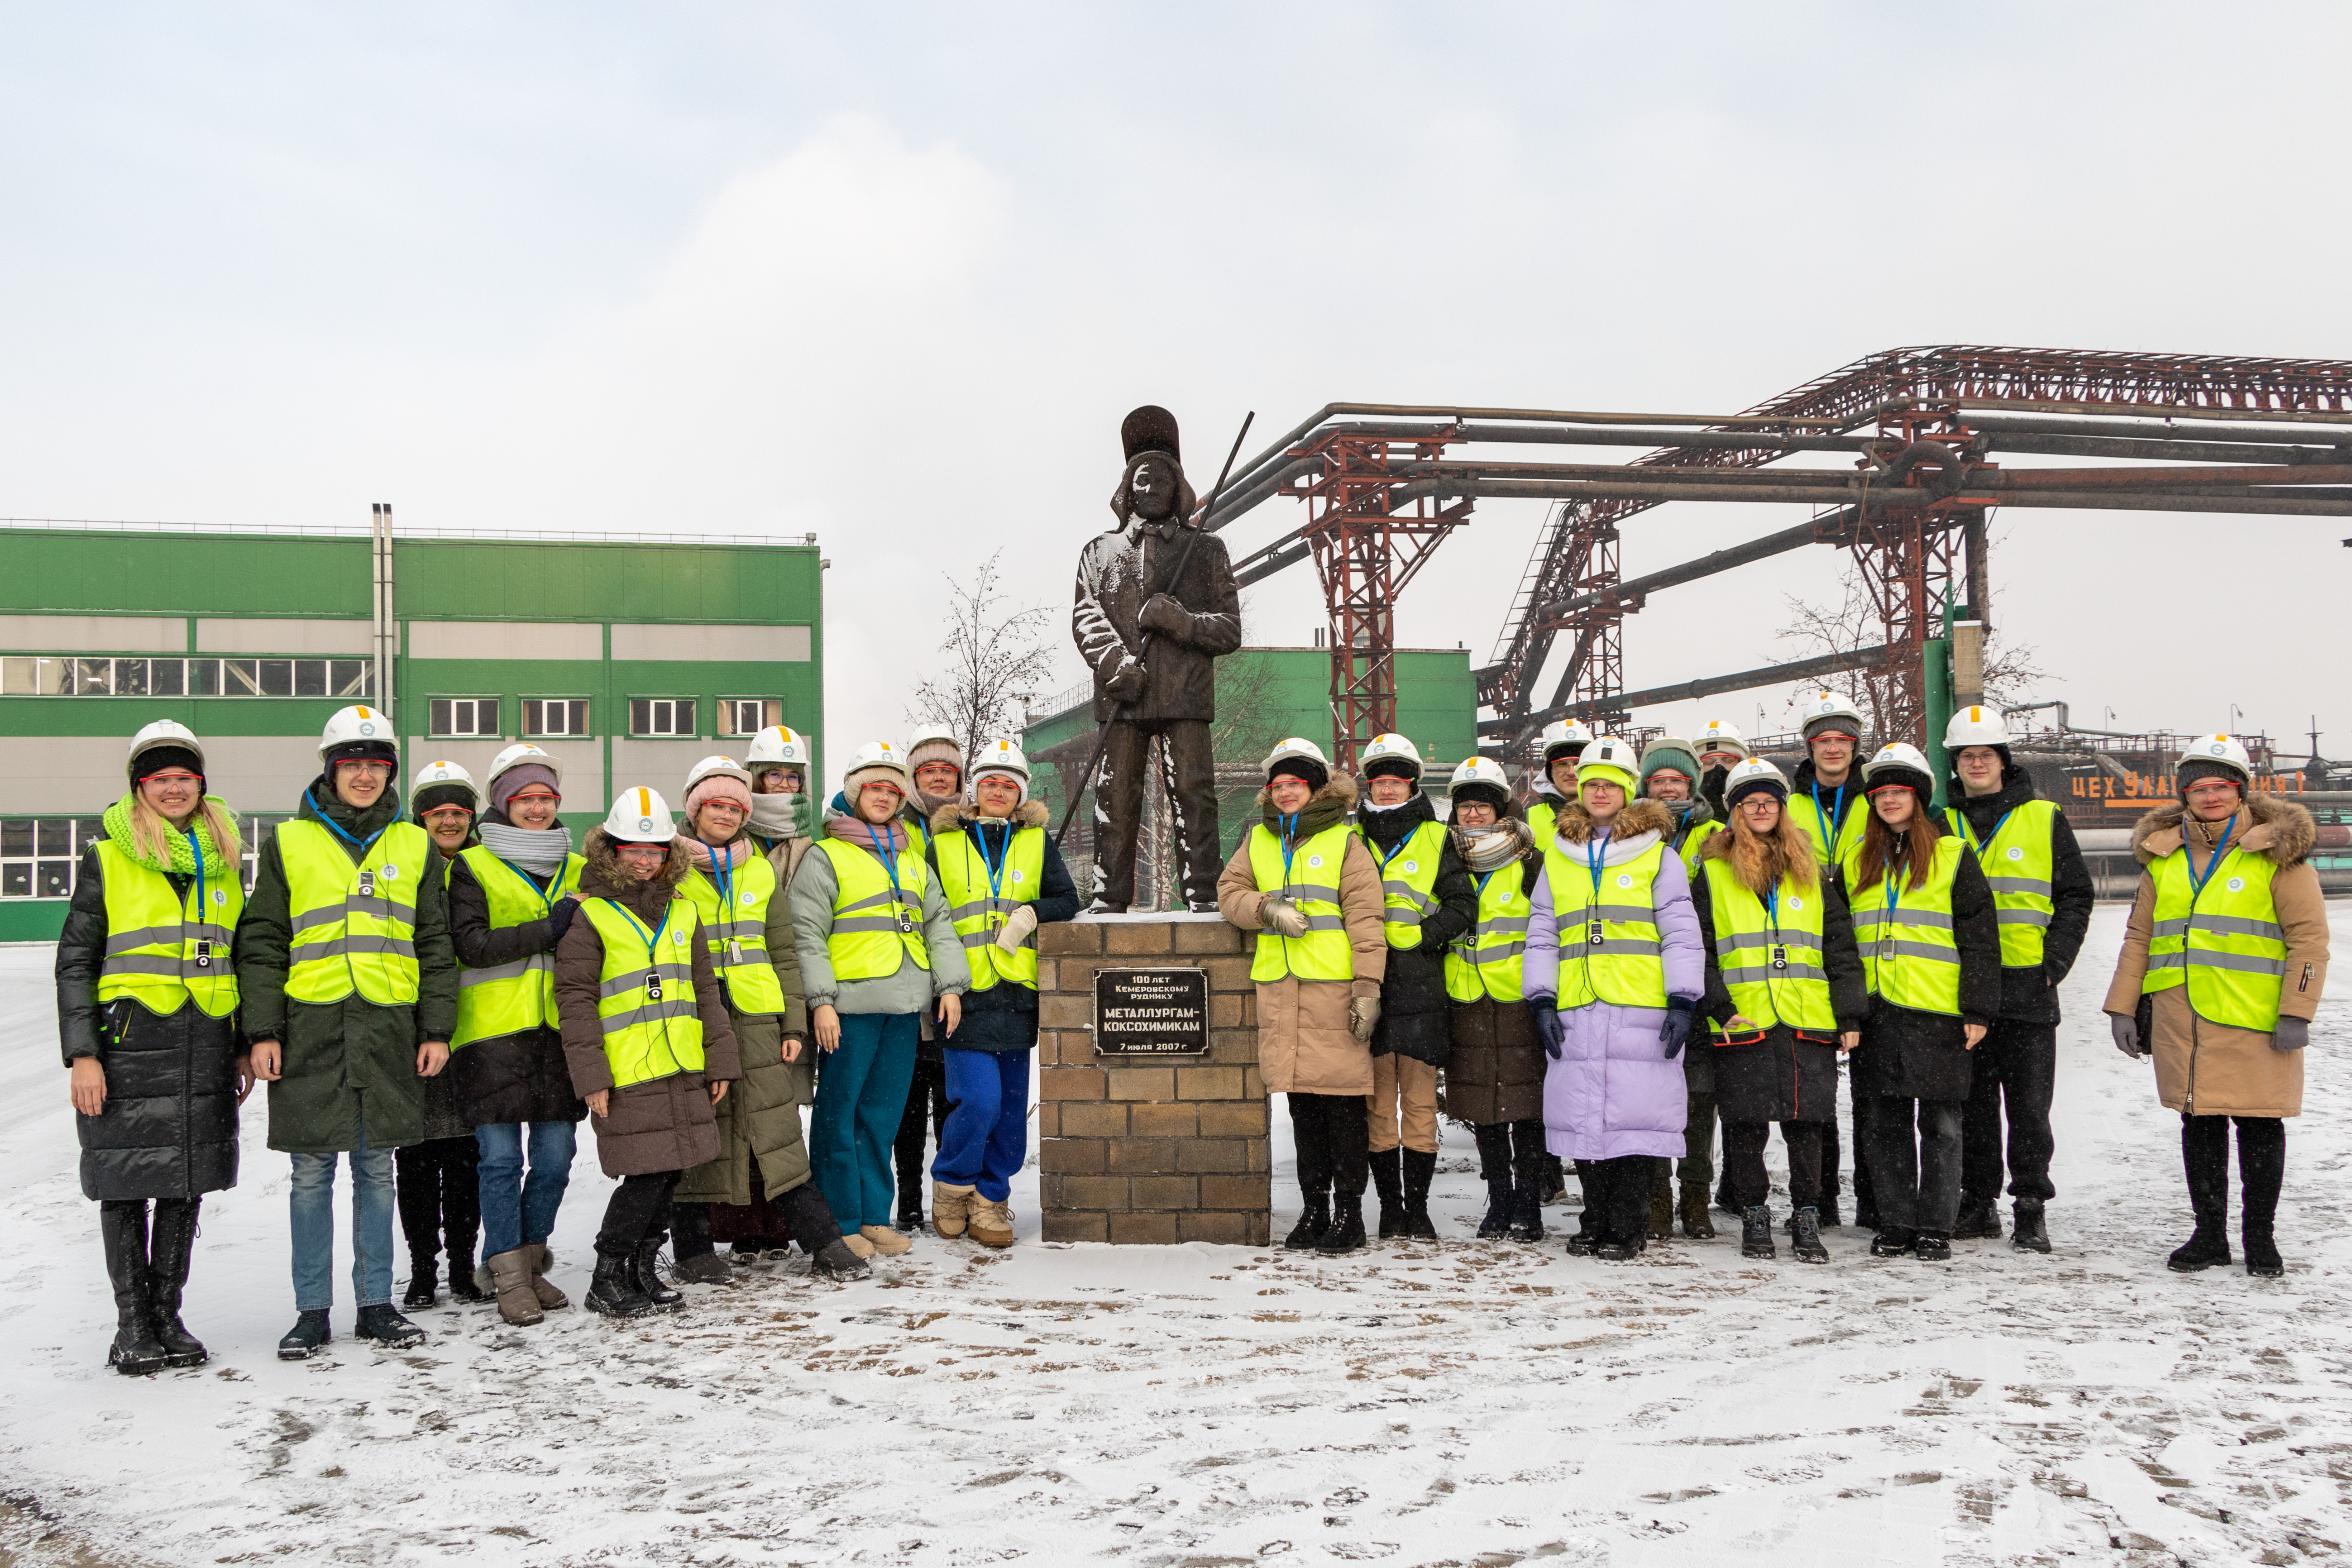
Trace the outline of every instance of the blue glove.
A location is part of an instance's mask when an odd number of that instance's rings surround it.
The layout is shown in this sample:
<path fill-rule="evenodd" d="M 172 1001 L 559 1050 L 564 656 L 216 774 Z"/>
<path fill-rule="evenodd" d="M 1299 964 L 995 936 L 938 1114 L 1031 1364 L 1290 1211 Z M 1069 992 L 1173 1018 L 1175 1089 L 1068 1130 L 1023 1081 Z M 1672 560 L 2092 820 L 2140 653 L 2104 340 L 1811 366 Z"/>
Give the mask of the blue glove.
<path fill-rule="evenodd" d="M 1556 1061 L 1562 1058 L 1561 1043 L 1565 1030 L 1557 1007 L 1556 996 L 1551 995 L 1528 996 L 1525 1000 L 1533 1018 L 1539 1040 L 1548 1058 Z"/>
<path fill-rule="evenodd" d="M 2277 1021 L 2271 1041 L 2272 1049 L 2281 1052 L 2293 1052 L 2306 1048 L 2310 1021 L 2301 1018 L 2282 1016 Z"/>
<path fill-rule="evenodd" d="M 1664 1058 L 1672 1059 L 1680 1055 L 1691 1030 L 1695 1016 L 1695 998 L 1669 995 L 1666 1016 L 1662 1024 L 1659 1038 L 1665 1043 Z"/>

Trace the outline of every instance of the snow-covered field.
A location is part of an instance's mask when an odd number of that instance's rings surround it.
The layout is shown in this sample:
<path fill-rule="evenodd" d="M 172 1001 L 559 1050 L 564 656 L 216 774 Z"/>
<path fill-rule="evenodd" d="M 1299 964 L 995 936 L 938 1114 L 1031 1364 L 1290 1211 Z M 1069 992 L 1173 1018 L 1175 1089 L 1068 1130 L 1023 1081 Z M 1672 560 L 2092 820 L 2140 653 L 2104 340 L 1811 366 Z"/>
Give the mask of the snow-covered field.
<path fill-rule="evenodd" d="M 1287 1563 L 1925 1563 L 2092 1561 L 2290 1563 L 2352 1554 L 2352 1240 L 2347 1237 L 2352 1005 L 2331 1001 L 2314 1037 L 2306 1115 L 2291 1125 L 2281 1280 L 2167 1273 L 2162 1257 L 2188 1233 L 2176 1121 L 2153 1102 L 2148 1068 L 2114 1053 L 2097 1008 L 2124 911 L 2103 908 L 2067 999 L 2050 1257 L 1963 1242 L 1948 1268 L 1870 1258 L 1856 1230 L 1829 1232 L 1830 1266 L 1743 1263 L 1734 1239 L 1663 1244 L 1630 1266 L 1467 1238 L 1484 1205 L 1467 1132 L 1449 1128 L 1435 1211 L 1449 1239 L 1328 1262 L 1247 1248 L 1045 1247 L 1036 1241 L 1034 1170 L 1015 1199 L 1023 1241 L 1005 1255 L 928 1237 L 866 1283 L 834 1289 L 790 1270 L 696 1290 L 680 1316 L 614 1326 L 575 1310 L 515 1331 L 485 1307 L 421 1313 L 432 1338 L 415 1353 L 383 1355 L 342 1338 L 311 1363 L 280 1364 L 272 1347 L 289 1321 L 283 1158 L 267 1152 L 262 1096 L 247 1105 L 245 1185 L 209 1200 L 185 1316 L 215 1352 L 210 1366 L 133 1382 L 103 1367 L 111 1316 L 91 1205 L 79 1197 L 43 950 L 0 950 L 0 1310 L 9 1347 L 0 1399 L 0 1563 L 1057 1563 L 1106 1555 L 1152 1565 Z M 557 1237 L 558 1279 L 577 1297 L 606 1187 L 587 1139 Z"/>

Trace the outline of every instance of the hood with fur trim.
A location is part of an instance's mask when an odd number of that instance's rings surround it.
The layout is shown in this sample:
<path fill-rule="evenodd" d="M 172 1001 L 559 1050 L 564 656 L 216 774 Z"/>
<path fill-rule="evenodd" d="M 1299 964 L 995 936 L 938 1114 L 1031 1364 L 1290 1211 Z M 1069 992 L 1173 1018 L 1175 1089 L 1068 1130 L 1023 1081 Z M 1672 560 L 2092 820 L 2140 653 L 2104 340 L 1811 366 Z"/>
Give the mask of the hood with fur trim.
<path fill-rule="evenodd" d="M 643 884 L 632 879 L 618 859 L 616 845 L 601 826 L 590 829 L 583 851 L 584 862 L 579 890 L 582 898 L 603 897 L 623 904 L 650 924 L 657 922 L 667 907 L 673 889 L 684 879 L 688 868 L 688 857 L 672 844 L 663 872 Z"/>
<path fill-rule="evenodd" d="M 938 808 L 929 819 L 934 834 L 949 834 L 963 830 L 974 823 L 985 820 L 975 805 L 959 802 L 950 802 Z M 1019 828 L 1045 827 L 1050 822 L 1050 809 L 1041 801 L 1024 800 L 1016 806 L 1011 816 L 1012 822 Z"/>
<path fill-rule="evenodd" d="M 1343 821 L 1356 807 L 1358 796 L 1355 782 L 1345 774 L 1334 773 L 1323 787 L 1318 789 L 1297 814 L 1297 836 L 1310 837 Z M 1255 804 L 1265 825 L 1279 834 L 1283 816 L 1274 806 L 1268 788 L 1260 788 Z"/>
<path fill-rule="evenodd" d="M 1612 838 L 1628 838 L 1645 832 L 1670 837 L 1676 824 L 1664 804 L 1646 799 L 1630 800 L 1611 826 Z M 1595 826 L 1580 803 L 1564 805 L 1557 814 L 1555 833 L 1563 842 L 1580 844 L 1590 841 Z"/>
<path fill-rule="evenodd" d="M 2239 848 L 2262 855 L 2283 869 L 2306 860 L 2316 841 L 2315 825 L 2308 810 L 2298 804 L 2255 792 L 2246 796 L 2242 810 L 2252 826 L 2242 826 L 2233 836 Z M 2131 842 L 2137 861 L 2143 866 L 2166 858 L 2181 848 L 2186 804 L 2176 802 L 2152 809 L 2133 826 Z"/>

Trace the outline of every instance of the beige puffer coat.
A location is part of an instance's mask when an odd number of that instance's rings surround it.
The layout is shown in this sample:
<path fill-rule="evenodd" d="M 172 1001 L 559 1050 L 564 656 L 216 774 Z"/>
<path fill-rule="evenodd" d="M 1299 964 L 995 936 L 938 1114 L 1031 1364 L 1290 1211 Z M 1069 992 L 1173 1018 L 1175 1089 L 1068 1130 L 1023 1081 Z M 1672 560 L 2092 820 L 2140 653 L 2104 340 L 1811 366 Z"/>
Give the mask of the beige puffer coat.
<path fill-rule="evenodd" d="M 1256 984 L 1259 1068 L 1269 1092 L 1368 1096 L 1374 1089 L 1370 1045 L 1354 1037 L 1348 1016 L 1349 1000 L 1356 996 L 1378 998 L 1386 968 L 1384 896 L 1377 866 L 1359 836 L 1349 836 L 1340 870 L 1340 906 L 1353 959 L 1351 982 L 1306 982 L 1291 977 Z M 1218 903 L 1224 919 L 1245 932 L 1264 930 L 1261 912 L 1269 892 L 1257 887 L 1247 832 L 1218 879 Z M 1306 837 L 1343 821 L 1357 803 L 1353 782 L 1337 774 L 1300 811 L 1297 832 Z M 1257 803 L 1262 818 L 1272 815 L 1271 800 L 1262 789 Z"/>
<path fill-rule="evenodd" d="M 2223 1026 L 2194 1014 L 2186 985 L 2156 992 L 2142 1024 L 2152 1045 L 2159 1098 L 2166 1108 L 2191 1114 L 2289 1117 L 2301 1113 L 2305 1052 L 2275 1052 L 2267 1033 Z M 2306 861 L 2317 836 L 2310 814 L 2299 805 L 2258 794 L 2249 796 L 2229 836 L 2246 852 L 2263 854 L 2280 868 L 2271 887 L 2288 952 L 2281 1014 L 2307 1020 L 2314 1016 L 2326 980 L 2329 939 L 2326 907 L 2315 869 Z M 2144 870 L 2104 1011 L 2131 1016 L 2138 1011 L 2153 926 L 2154 879 Z M 2187 817 L 2183 805 L 2174 804 L 2147 813 L 2132 830 L 2135 856 L 2144 868 L 2181 849 L 2184 832 L 2200 862 L 2212 852 L 2224 824 L 2205 824 Z"/>

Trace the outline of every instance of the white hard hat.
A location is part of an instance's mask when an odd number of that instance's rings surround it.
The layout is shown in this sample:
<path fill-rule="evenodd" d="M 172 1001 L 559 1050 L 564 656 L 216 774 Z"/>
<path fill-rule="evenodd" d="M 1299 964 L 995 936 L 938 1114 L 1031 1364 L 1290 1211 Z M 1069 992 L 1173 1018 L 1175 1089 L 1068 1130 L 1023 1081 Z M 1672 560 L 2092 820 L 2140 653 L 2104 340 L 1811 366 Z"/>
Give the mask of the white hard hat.
<path fill-rule="evenodd" d="M 1801 735 L 1809 742 L 1813 736 L 1817 726 L 1842 718 L 1850 721 L 1858 741 L 1864 727 L 1863 716 L 1852 702 L 1841 695 L 1824 690 L 1801 710 Z"/>
<path fill-rule="evenodd" d="M 1260 771 L 1271 778 L 1273 768 L 1280 762 L 1290 759 L 1309 760 L 1328 773 L 1328 760 L 1319 746 L 1305 737 L 1292 736 L 1280 741 L 1263 761 Z"/>
<path fill-rule="evenodd" d="M 1423 771 L 1423 763 L 1412 742 L 1402 734 L 1391 732 L 1376 736 L 1363 752 L 1360 760 L 1359 773 L 1369 777 L 1371 763 L 1381 761 L 1402 762 L 1412 766 L 1411 777 L 1418 782 Z"/>
<path fill-rule="evenodd" d="M 983 774 L 997 773 L 1013 775 L 1020 781 L 1025 790 L 1031 775 L 1025 755 L 1016 742 L 1009 738 L 1000 737 L 984 743 L 973 765 L 972 773 L 974 784 Z"/>
<path fill-rule="evenodd" d="M 1891 771 L 1908 770 L 1932 781 L 1933 776 L 1928 761 L 1918 749 L 1906 742 L 1892 742 L 1884 746 L 1866 762 L 1863 771 L 1865 783 Z"/>
<path fill-rule="evenodd" d="M 1456 795 L 1467 785 L 1484 785 L 1502 791 L 1507 801 L 1510 795 L 1507 773 L 1501 763 L 1490 757 L 1475 755 L 1456 765 L 1447 787 L 1449 797 Z"/>
<path fill-rule="evenodd" d="M 480 795 L 469 773 L 458 763 L 447 761 L 433 761 L 425 763 L 418 770 L 412 780 L 410 796 L 413 801 L 425 788 L 438 784 L 456 784 L 463 787 L 478 807 Z"/>
<path fill-rule="evenodd" d="M 1627 742 L 1612 736 L 1601 736 L 1591 741 L 1578 760 L 1578 782 L 1580 788 L 1594 769 L 1612 771 L 1621 776 L 1618 780 L 1629 795 L 1637 788 L 1639 780 L 1639 760 L 1633 749 Z"/>
<path fill-rule="evenodd" d="M 556 758 L 535 744 L 525 742 L 507 747 L 496 755 L 492 761 L 484 786 L 486 792 L 493 790 L 500 775 L 514 766 L 530 763 L 544 767 L 554 774 L 559 786 L 562 779 L 562 765 Z"/>
<path fill-rule="evenodd" d="M 1745 785 L 1752 786 L 1759 782 L 1770 788 L 1784 802 L 1790 794 L 1790 784 L 1780 769 L 1769 760 L 1751 757 L 1737 764 L 1727 771 L 1724 785 L 1724 799 L 1727 807 L 1736 803 Z"/>
<path fill-rule="evenodd" d="M 2007 747 L 2011 742 L 2011 738 L 2000 715 L 1995 710 L 1980 706 L 1972 706 L 1956 710 L 1943 738 L 1948 751 L 1956 752 L 1968 746 Z"/>
<path fill-rule="evenodd" d="M 1562 748 L 1572 746 L 1588 747 L 1595 739 L 1592 731 L 1583 722 L 1574 720 L 1556 721 L 1546 726 L 1541 736 L 1542 758 L 1548 763 L 1562 752 Z"/>
<path fill-rule="evenodd" d="M 762 730 L 753 738 L 745 759 L 746 765 L 755 771 L 762 767 L 796 765 L 805 768 L 813 763 L 813 750 L 807 738 L 785 726 L 772 726 Z"/>
<path fill-rule="evenodd" d="M 656 791 L 642 785 L 625 789 L 616 797 L 603 826 L 609 839 L 621 843 L 667 845 L 675 836 L 673 819 L 666 801 Z"/>
<path fill-rule="evenodd" d="M 866 782 L 888 782 L 899 790 L 902 796 L 911 795 L 913 786 L 903 752 L 887 741 L 875 741 L 862 747 L 855 753 L 844 776 L 843 792 L 854 808 L 856 792 Z"/>
<path fill-rule="evenodd" d="M 199 773 L 203 773 L 204 752 L 202 743 L 191 731 L 175 721 L 160 720 L 142 727 L 131 739 L 126 759 L 126 770 L 133 784 L 137 781 L 137 764 L 143 752 L 162 748 L 184 749 L 195 752 L 199 762 Z"/>
<path fill-rule="evenodd" d="M 700 760 L 689 770 L 685 782 L 685 793 L 690 795 L 696 784 L 708 776 L 716 775 L 737 779 L 749 787 L 752 782 L 751 774 L 744 765 L 736 762 L 733 758 L 722 755 L 710 755 Z"/>
<path fill-rule="evenodd" d="M 903 754 L 910 772 L 917 766 L 928 766 L 934 763 L 946 763 L 955 766 L 961 777 L 964 771 L 964 744 L 953 726 L 944 723 L 929 723 L 918 728 L 908 739 Z M 941 749 L 939 754 L 918 758 L 919 753 L 929 748 Z"/>
<path fill-rule="evenodd" d="M 383 711 L 363 706 L 353 705 L 341 709 L 331 717 L 323 729 L 317 752 L 322 760 L 335 748 L 358 743 L 373 743 L 388 748 L 397 748 L 392 721 Z"/>
<path fill-rule="evenodd" d="M 2200 737 L 2187 746 L 2180 760 L 2180 763 L 2217 763 L 2235 773 L 2245 785 L 2251 786 L 2253 775 L 2250 758 L 2243 745 L 2232 736 L 2218 733 Z"/>
<path fill-rule="evenodd" d="M 1706 752 L 1719 751 L 1735 752 L 1743 758 L 1751 756 L 1750 750 L 1738 729 L 1727 721 L 1714 719 L 1698 732 L 1695 742 L 1696 753 L 1703 757 Z"/>

